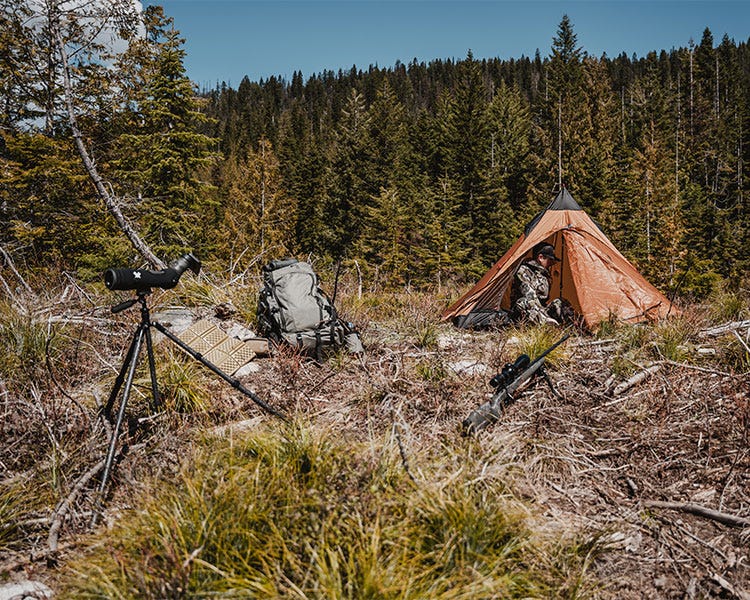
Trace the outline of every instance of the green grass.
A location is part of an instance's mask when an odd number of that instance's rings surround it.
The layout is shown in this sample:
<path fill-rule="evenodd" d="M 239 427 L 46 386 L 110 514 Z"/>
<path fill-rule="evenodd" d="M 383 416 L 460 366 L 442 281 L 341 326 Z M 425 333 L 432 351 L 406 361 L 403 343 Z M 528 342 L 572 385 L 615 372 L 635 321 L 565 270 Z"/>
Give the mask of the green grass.
<path fill-rule="evenodd" d="M 516 355 L 513 360 L 519 355 L 524 354 L 528 355 L 532 361 L 538 357 L 563 337 L 564 333 L 559 327 L 547 326 L 541 326 L 525 327 L 513 330 L 508 334 L 509 338 L 516 339 Z M 568 359 L 568 353 L 565 342 L 546 356 L 545 363 L 553 367 L 563 365 Z"/>
<path fill-rule="evenodd" d="M 655 357 L 676 362 L 689 362 L 695 355 L 695 347 L 694 338 L 697 332 L 695 325 L 685 318 L 679 317 L 658 322 L 653 328 Z"/>
<path fill-rule="evenodd" d="M 14 306 L 5 302 L 0 302 L 0 346 L 3 350 L 0 354 L 0 378 L 4 379 L 7 383 L 32 381 L 45 371 L 45 364 L 49 333 L 46 321 L 37 320 L 21 312 Z M 50 344 L 54 343 L 57 338 L 51 337 Z M 54 348 L 50 347 L 49 351 L 54 353 Z"/>
<path fill-rule="evenodd" d="M 205 371 L 198 362 L 188 357 L 169 350 L 163 353 L 164 357 L 159 360 L 157 368 L 157 379 L 161 396 L 168 410 L 173 410 L 179 413 L 206 413 L 210 406 L 210 391 L 208 387 Z"/>
<path fill-rule="evenodd" d="M 646 364 L 656 361 L 666 361 L 692 363 L 698 358 L 696 351 L 697 346 L 696 342 L 698 327 L 689 317 L 676 316 L 653 324 L 622 324 L 612 330 L 611 334 L 617 343 L 617 349 L 612 359 L 612 372 L 620 376 L 627 376 L 643 368 Z"/>
<path fill-rule="evenodd" d="M 719 323 L 723 323 L 729 321 L 742 320 L 750 318 L 750 303 L 748 300 L 748 295 L 746 291 L 731 291 L 722 286 L 711 294 L 709 301 L 709 317 L 712 322 Z"/>
<path fill-rule="evenodd" d="M 22 496 L 16 491 L 9 489 L 3 489 L 0 493 L 0 551 L 5 551 L 13 548 L 19 540 L 19 534 L 17 524 L 23 512 L 22 510 L 21 501 Z"/>
<path fill-rule="evenodd" d="M 386 439 L 360 444 L 342 438 L 340 433 L 298 424 L 282 431 L 260 431 L 245 438 L 206 442 L 185 460 L 180 476 L 174 482 L 152 482 L 151 495 L 137 511 L 124 515 L 117 525 L 90 541 L 89 551 L 65 570 L 69 574 L 60 598 L 298 598 L 341 599 L 580 598 L 588 580 L 581 542 L 536 539 L 527 520 L 531 509 L 512 497 L 502 481 L 480 476 L 481 464 L 468 464 L 453 473 L 413 483 L 403 469 L 394 471 L 400 461 L 397 445 Z M 445 448 L 444 453 L 455 453 L 459 448 Z"/>

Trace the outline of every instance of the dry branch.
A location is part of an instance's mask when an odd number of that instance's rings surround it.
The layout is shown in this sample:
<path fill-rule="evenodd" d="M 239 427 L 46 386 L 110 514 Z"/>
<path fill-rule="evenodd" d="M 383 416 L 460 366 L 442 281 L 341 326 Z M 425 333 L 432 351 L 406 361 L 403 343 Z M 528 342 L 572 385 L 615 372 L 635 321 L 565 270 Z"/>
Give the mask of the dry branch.
<path fill-rule="evenodd" d="M 736 587 L 723 577 L 717 574 L 713 574 L 711 578 L 723 589 L 731 594 L 740 600 L 750 600 L 750 593 L 744 591 Z"/>
<path fill-rule="evenodd" d="M 715 337 L 731 331 L 735 331 L 742 328 L 746 327 L 750 328 L 750 320 L 745 320 L 743 321 L 736 321 L 705 329 L 699 332 L 699 336 L 704 337 Z"/>
<path fill-rule="evenodd" d="M 613 391 L 613 395 L 616 396 L 620 395 L 646 379 L 656 372 L 661 368 L 661 364 L 654 364 L 640 371 L 625 381 L 615 387 Z"/>
<path fill-rule="evenodd" d="M 10 573 L 26 566 L 32 563 L 47 559 L 51 556 L 51 552 L 48 547 L 43 549 L 35 550 L 24 555 L 1 564 L 0 565 L 0 574 Z M 75 546 L 77 542 L 72 541 L 67 543 L 62 544 L 58 547 L 58 551 L 65 550 Z"/>
<path fill-rule="evenodd" d="M 10 269 L 24 288 L 28 293 L 33 294 L 32 289 L 17 270 L 10 256 L 2 246 L 0 246 L 0 252 L 5 262 Z"/>
<path fill-rule="evenodd" d="M 136 250 L 154 267 L 161 269 L 166 267 L 165 263 L 158 258 L 123 215 L 118 202 L 113 193 L 108 191 L 104 181 L 101 177 L 95 164 L 83 141 L 83 136 L 78 126 L 73 100 L 74 93 L 69 70 L 69 61 L 64 41 L 58 25 L 54 29 L 55 41 L 61 60 L 65 102 L 67 111 L 68 123 L 71 129 L 74 143 L 85 169 L 94 185 L 99 196 L 104 203 L 109 213 L 113 216 L 121 230 L 126 236 Z"/>
<path fill-rule="evenodd" d="M 745 518 L 717 511 L 697 504 L 662 501 L 643 501 L 644 506 L 650 508 L 660 508 L 676 510 L 689 513 L 706 518 L 711 519 L 726 525 L 736 527 L 750 527 L 750 519 Z"/>
<path fill-rule="evenodd" d="M 740 343 L 749 354 L 750 352 L 750 347 L 748 347 L 748 345 L 742 338 L 739 334 L 736 329 L 732 331 L 732 332 L 736 337 Z"/>
<path fill-rule="evenodd" d="M 48 537 L 49 557 L 53 560 L 58 549 L 58 543 L 59 531 L 66 515 L 71 506 L 75 501 L 78 495 L 93 477 L 94 477 L 104 468 L 105 460 L 101 460 L 93 467 L 80 477 L 70 494 L 60 503 L 53 516 Z"/>

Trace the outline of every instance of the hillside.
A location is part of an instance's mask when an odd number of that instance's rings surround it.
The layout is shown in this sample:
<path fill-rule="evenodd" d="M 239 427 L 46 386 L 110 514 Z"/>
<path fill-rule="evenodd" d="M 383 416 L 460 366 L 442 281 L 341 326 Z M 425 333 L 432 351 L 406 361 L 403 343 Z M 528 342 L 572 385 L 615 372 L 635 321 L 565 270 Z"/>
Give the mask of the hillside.
<path fill-rule="evenodd" d="M 136 309 L 111 316 L 108 297 L 70 283 L 61 291 L 3 304 L 0 334 L 19 351 L 4 356 L 0 571 L 8 582 L 26 578 L 44 582 L 60 597 L 162 598 L 166 597 L 409 598 L 555 597 L 578 598 L 748 598 L 750 573 L 748 564 L 750 381 L 748 373 L 748 304 L 739 294 L 716 295 L 709 305 L 686 307 L 682 316 L 651 326 L 606 325 L 596 336 L 575 333 L 547 362 L 558 398 L 541 378 L 518 395 L 501 420 L 473 437 L 461 436 L 460 422 L 489 396 L 488 378 L 523 351 L 534 355 L 559 337 L 559 331 L 529 329 L 467 334 L 436 321 L 446 297 L 426 294 L 358 294 L 352 282 L 342 281 L 341 310 L 361 327 L 367 352 L 362 359 L 340 354 L 319 365 L 285 352 L 256 358 L 242 382 L 295 422 L 286 426 L 162 341 L 156 347 L 159 383 L 167 398 L 167 411 L 150 414 L 144 365 L 128 410 L 127 451 L 118 457 L 102 524 L 90 531 L 97 467 L 106 450 L 107 435 L 96 416 L 96 405 L 104 403 L 138 317 Z M 224 326 L 248 323 L 254 286 L 221 286 L 202 280 L 152 298 L 154 310 L 181 305 Z M 633 377 L 651 365 L 649 376 Z"/>

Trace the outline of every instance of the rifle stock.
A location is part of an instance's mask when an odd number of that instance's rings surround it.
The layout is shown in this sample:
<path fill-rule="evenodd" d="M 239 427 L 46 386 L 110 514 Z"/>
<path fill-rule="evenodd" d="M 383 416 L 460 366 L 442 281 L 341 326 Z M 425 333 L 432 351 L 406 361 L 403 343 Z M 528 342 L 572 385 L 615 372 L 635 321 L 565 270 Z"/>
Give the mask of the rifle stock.
<path fill-rule="evenodd" d="M 534 361 L 507 385 L 496 391 L 490 400 L 481 405 L 470 413 L 468 417 L 461 423 L 465 434 L 474 433 L 499 420 L 505 405 L 514 392 L 531 379 L 544 365 L 546 356 L 569 338 L 571 334 L 567 333 L 563 337 L 537 357 Z"/>

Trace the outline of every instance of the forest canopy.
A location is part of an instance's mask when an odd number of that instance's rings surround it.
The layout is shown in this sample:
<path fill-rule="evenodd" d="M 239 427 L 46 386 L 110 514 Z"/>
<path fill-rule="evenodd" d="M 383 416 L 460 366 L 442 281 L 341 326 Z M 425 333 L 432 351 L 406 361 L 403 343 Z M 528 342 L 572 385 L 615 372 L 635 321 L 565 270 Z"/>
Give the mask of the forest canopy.
<path fill-rule="evenodd" d="M 0 125 L 0 245 L 20 269 L 39 272 L 64 269 L 90 280 L 107 267 L 148 262 L 147 249 L 166 263 L 189 250 L 220 270 L 241 271 L 282 255 L 311 255 L 322 261 L 357 261 L 366 282 L 380 287 L 429 286 L 472 281 L 504 253 L 530 219 L 565 186 L 619 248 L 659 289 L 701 298 L 722 282 L 741 285 L 750 265 L 750 209 L 744 189 L 750 145 L 750 57 L 747 40 L 716 39 L 708 28 L 699 42 L 640 56 L 589 56 L 566 15 L 550 37 L 550 48 L 531 57 L 476 59 L 469 50 L 463 60 L 438 60 L 315 74 L 306 79 L 297 71 L 289 82 L 276 77 L 200 90 L 186 76 L 184 41 L 161 7 L 149 7 L 141 15 L 124 10 L 130 3 L 112 0 L 94 16 L 65 9 L 65 3 L 49 1 L 42 16 L 13 0 L 0 0 L 0 95 L 4 108 Z M 119 53 L 91 40 L 89 24 L 98 19 L 126 43 Z"/>

